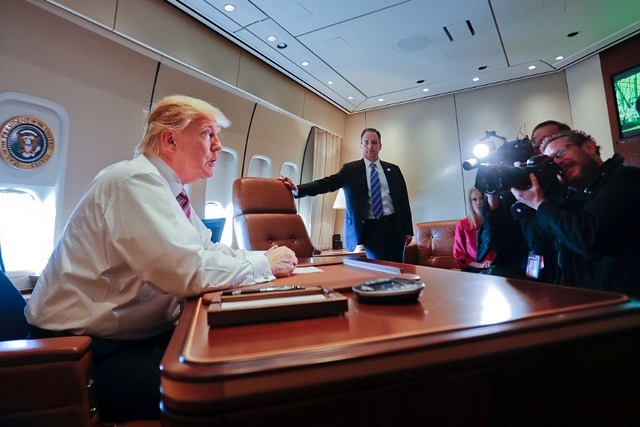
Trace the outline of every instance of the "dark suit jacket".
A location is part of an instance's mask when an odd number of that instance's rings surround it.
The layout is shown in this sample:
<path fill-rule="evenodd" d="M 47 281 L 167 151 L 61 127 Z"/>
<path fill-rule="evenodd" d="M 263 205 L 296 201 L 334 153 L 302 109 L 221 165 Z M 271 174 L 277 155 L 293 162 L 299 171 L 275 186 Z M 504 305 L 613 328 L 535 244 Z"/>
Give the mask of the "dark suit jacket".
<path fill-rule="evenodd" d="M 350 251 L 354 250 L 359 241 L 365 222 L 368 217 L 369 203 L 368 186 L 366 176 L 366 168 L 364 158 L 343 165 L 339 172 L 333 175 L 307 183 L 299 185 L 297 197 L 312 196 L 335 191 L 343 187 L 347 206 L 344 227 L 346 248 Z M 409 202 L 408 193 L 405 180 L 398 166 L 387 162 L 381 161 L 382 168 L 388 183 L 397 222 L 397 226 L 399 235 L 413 235 L 413 225 Z"/>

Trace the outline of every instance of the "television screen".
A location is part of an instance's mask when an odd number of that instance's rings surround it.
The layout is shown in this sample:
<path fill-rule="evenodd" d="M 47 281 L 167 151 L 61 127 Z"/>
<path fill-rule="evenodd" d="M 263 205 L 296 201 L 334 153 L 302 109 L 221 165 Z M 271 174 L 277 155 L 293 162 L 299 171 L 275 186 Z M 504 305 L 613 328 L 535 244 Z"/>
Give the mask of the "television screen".
<path fill-rule="evenodd" d="M 635 67 L 613 75 L 612 80 L 618 123 L 620 134 L 620 138 L 624 139 L 640 135 L 640 65 Z"/>

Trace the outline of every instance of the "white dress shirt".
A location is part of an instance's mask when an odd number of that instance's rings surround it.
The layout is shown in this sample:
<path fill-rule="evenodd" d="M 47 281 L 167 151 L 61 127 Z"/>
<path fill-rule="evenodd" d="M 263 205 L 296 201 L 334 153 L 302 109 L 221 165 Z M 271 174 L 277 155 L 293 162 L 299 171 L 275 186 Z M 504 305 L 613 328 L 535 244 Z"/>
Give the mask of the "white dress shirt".
<path fill-rule="evenodd" d="M 27 304 L 25 315 L 30 323 L 43 329 L 115 339 L 139 339 L 153 336 L 172 328 L 178 316 L 183 298 L 200 295 L 212 287 L 224 288 L 274 280 L 267 258 L 260 252 L 234 250 L 223 244 L 215 244 L 210 241 L 211 233 L 193 211 L 189 221 L 175 198 L 183 187 L 174 172 L 158 157 L 140 156 L 131 160 L 117 163 L 100 171 L 71 216 Z"/>

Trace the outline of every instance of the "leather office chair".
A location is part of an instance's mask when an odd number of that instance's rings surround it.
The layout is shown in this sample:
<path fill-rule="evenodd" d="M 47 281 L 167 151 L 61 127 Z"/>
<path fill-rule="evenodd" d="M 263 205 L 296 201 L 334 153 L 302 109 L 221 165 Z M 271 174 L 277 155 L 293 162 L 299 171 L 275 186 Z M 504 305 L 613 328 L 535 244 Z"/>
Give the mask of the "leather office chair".
<path fill-rule="evenodd" d="M 291 193 L 280 180 L 274 179 L 250 177 L 242 177 L 233 182 L 232 195 L 234 210 L 234 227 L 237 244 L 241 249 L 252 250 L 265 250 L 275 244 L 279 246 L 286 246 L 293 250 L 298 258 L 307 258 L 313 256 L 314 248 L 302 218 L 298 215 L 295 203 Z"/>
<path fill-rule="evenodd" d="M 36 339 L 30 337 L 31 327 L 24 318 L 25 299 L 4 272 L 0 271 L 0 425 L 4 427 L 21 426 L 98 427 L 102 426 L 95 398 L 95 385 L 92 371 L 91 338 L 87 336 L 71 336 Z M 160 426 L 158 421 L 131 421 L 117 426 L 135 427 Z"/>
<path fill-rule="evenodd" d="M 0 408 L 0 426 L 100 426 L 100 420 L 93 395 L 95 387 L 93 383 L 91 367 L 90 337 L 83 336 L 31 339 L 29 333 L 31 329 L 24 316 L 25 299 L 4 273 L 0 271 L 0 341 Z"/>

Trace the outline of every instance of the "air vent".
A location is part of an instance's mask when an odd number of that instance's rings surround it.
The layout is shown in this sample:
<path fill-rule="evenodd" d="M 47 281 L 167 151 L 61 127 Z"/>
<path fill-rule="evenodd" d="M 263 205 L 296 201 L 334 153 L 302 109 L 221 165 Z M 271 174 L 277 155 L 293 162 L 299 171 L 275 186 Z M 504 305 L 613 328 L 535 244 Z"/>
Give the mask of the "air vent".
<path fill-rule="evenodd" d="M 443 27 L 443 29 L 450 41 L 455 41 L 471 37 L 475 35 L 475 31 L 470 21 L 466 19 L 466 21 L 458 23 Z"/>

